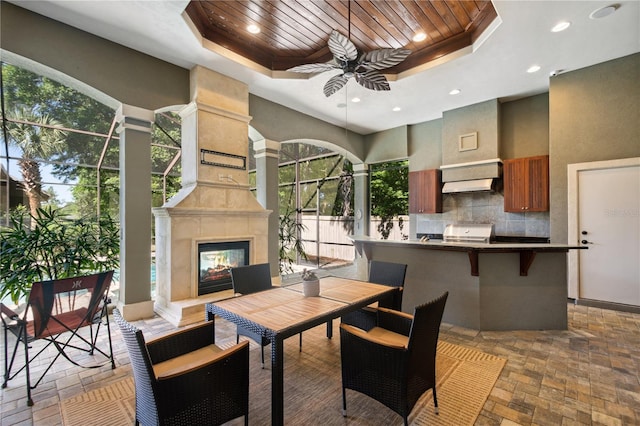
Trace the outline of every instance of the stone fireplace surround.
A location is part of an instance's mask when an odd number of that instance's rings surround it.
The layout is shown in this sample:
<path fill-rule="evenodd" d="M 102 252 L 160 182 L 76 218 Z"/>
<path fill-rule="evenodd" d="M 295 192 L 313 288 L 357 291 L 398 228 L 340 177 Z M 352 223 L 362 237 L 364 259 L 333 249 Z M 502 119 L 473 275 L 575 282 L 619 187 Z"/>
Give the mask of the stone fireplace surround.
<path fill-rule="evenodd" d="M 208 242 L 250 241 L 249 256 L 250 264 L 268 262 L 268 219 L 271 212 L 263 208 L 249 190 L 247 170 L 206 164 L 201 159 L 201 153 L 205 150 L 246 157 L 248 153 L 248 90 L 247 85 L 199 66 L 191 70 L 191 103 L 181 110 L 182 124 L 182 189 L 161 207 L 153 209 L 156 226 L 156 296 L 154 308 L 158 314 L 176 326 L 181 326 L 201 321 L 204 317 L 204 305 L 209 302 L 232 296 L 232 290 L 224 290 L 219 292 L 198 296 L 198 244 Z"/>

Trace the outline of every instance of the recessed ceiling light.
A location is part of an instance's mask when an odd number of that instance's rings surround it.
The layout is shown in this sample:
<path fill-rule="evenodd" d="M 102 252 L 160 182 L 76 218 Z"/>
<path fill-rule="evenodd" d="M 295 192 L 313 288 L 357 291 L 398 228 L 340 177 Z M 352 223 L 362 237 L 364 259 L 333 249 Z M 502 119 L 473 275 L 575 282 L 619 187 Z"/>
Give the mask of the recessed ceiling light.
<path fill-rule="evenodd" d="M 401 107 L 397 106 L 395 107 L 393 107 L 392 111 L 396 112 L 401 111 Z"/>
<path fill-rule="evenodd" d="M 588 16 L 592 19 L 598 19 L 603 18 L 610 15 L 616 11 L 620 6 L 619 4 L 613 4 L 608 6 L 606 6 L 595 10 Z"/>
<path fill-rule="evenodd" d="M 427 37 L 427 35 L 423 32 L 419 32 L 415 34 L 412 39 L 415 42 L 419 42 L 424 41 Z"/>
<path fill-rule="evenodd" d="M 553 32 L 560 32 L 566 30 L 571 24 L 570 22 L 566 21 L 560 21 L 562 22 L 558 22 L 551 30 Z"/>
<path fill-rule="evenodd" d="M 361 99 L 357 97 L 355 97 L 350 100 L 354 103 L 357 103 L 361 101 Z"/>
<path fill-rule="evenodd" d="M 456 95 L 462 92 L 461 91 L 460 89 L 453 89 L 448 93 L 451 95 Z"/>
<path fill-rule="evenodd" d="M 527 72 L 530 73 L 534 73 L 540 70 L 542 68 L 538 65 L 533 65 L 527 69 Z"/>
<path fill-rule="evenodd" d="M 252 34 L 256 34 L 260 33 L 260 29 L 257 25 L 253 24 L 251 24 L 247 26 L 247 31 Z"/>

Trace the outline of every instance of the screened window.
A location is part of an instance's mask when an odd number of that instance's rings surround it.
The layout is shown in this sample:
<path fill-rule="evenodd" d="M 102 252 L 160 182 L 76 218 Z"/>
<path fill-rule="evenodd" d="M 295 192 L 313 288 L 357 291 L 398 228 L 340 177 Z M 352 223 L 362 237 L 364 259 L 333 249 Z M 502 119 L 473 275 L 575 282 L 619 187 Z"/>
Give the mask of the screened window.
<path fill-rule="evenodd" d="M 397 161 L 372 164 L 370 168 L 370 199 L 371 211 L 370 234 L 382 239 L 401 240 L 408 238 L 408 160 Z"/>

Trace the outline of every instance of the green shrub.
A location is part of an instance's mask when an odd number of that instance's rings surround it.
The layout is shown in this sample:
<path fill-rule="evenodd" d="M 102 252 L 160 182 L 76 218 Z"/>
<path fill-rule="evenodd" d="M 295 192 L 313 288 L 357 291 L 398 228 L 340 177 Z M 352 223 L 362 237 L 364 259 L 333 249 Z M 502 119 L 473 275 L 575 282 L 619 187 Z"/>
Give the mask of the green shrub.
<path fill-rule="evenodd" d="M 115 269 L 119 268 L 119 250 L 120 244 L 118 223 L 108 217 L 94 218 L 70 219 L 64 216 L 61 209 L 38 208 L 36 216 L 31 215 L 23 208 L 16 209 L 12 212 L 9 227 L 0 228 L 0 300 L 8 296 L 15 303 L 26 297 L 33 282 L 71 277 Z"/>

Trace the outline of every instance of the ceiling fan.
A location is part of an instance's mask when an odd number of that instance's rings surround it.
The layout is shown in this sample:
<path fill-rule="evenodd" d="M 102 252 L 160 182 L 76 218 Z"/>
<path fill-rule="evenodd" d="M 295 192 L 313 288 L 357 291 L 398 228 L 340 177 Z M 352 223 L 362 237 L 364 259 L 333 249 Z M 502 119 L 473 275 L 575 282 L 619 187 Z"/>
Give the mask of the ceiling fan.
<path fill-rule="evenodd" d="M 368 89 L 379 91 L 389 91 L 390 87 L 386 77 L 379 71 L 396 65 L 403 61 L 412 51 L 401 48 L 389 48 L 379 49 L 359 55 L 356 47 L 350 40 L 338 31 L 333 30 L 328 41 L 328 47 L 334 57 L 331 61 L 324 63 L 305 64 L 288 69 L 287 71 L 305 73 L 316 73 L 340 69 L 342 73 L 331 77 L 324 86 L 324 93 L 327 98 L 344 87 L 350 78 L 354 77 L 359 84 Z"/>

